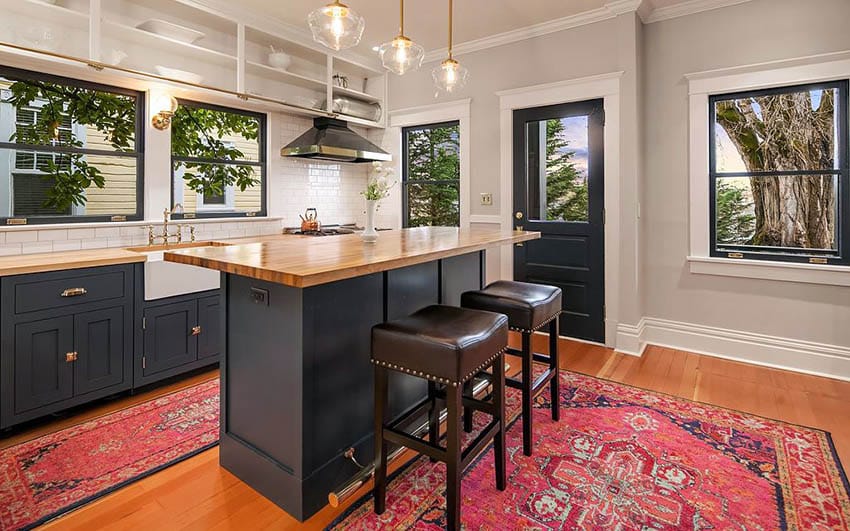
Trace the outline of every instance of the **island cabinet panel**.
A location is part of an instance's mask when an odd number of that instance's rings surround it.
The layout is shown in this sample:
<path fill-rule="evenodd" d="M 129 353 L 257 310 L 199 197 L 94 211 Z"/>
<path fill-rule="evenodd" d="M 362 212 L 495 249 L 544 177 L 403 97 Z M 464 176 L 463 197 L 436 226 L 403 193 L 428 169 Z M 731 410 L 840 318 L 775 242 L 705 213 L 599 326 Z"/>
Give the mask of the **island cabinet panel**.
<path fill-rule="evenodd" d="M 374 409 L 373 368 L 370 362 L 372 327 L 384 321 L 403 317 L 431 304 L 459 300 L 461 292 L 481 287 L 483 261 L 480 252 L 474 251 L 457 259 L 436 260 L 302 288 L 227 273 L 223 274 L 223 324 L 225 349 L 222 365 L 222 433 L 219 460 L 224 467 L 299 520 L 305 520 L 327 504 L 328 495 L 360 471 L 345 454 L 351 448 L 357 461 L 368 464 L 374 457 Z M 395 415 L 403 412 L 426 395 L 427 385 L 423 380 L 394 374 L 390 398 Z"/>
<path fill-rule="evenodd" d="M 386 272 L 386 313 L 385 320 L 389 321 L 409 315 L 420 309 L 440 302 L 439 261 L 433 261 Z M 421 378 L 390 371 L 389 380 L 389 393 L 392 398 L 389 405 L 390 415 L 394 417 L 400 415 L 411 405 L 427 396 L 427 382 Z"/>
<path fill-rule="evenodd" d="M 132 317 L 133 270 L 131 265 L 115 265 L 92 268 L 8 276 L 0 280 L 0 391 L 0 427 L 7 427 L 129 389 L 132 384 Z"/>

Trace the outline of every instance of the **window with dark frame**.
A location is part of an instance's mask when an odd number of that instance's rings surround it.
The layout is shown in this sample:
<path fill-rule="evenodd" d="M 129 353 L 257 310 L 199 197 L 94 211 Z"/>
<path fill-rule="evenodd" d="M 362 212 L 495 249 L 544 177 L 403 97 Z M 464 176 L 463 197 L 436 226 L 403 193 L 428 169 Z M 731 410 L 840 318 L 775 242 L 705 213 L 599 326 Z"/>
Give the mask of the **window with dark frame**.
<path fill-rule="evenodd" d="M 460 130 L 458 121 L 402 128 L 403 165 L 402 170 L 402 218 L 404 227 L 431 226 L 460 226 Z"/>
<path fill-rule="evenodd" d="M 843 80 L 711 96 L 709 100 L 709 151 L 711 255 L 719 257 L 829 264 L 850 264 L 850 172 L 848 165 L 848 81 Z"/>
<path fill-rule="evenodd" d="M 144 96 L 136 91 L 0 66 L 0 224 L 37 224 L 137 220 L 143 219 L 144 129 Z"/>
<path fill-rule="evenodd" d="M 172 166 L 172 204 L 182 206 L 182 214 L 176 214 L 175 218 L 265 216 L 267 211 L 266 198 L 266 114 L 189 101 L 180 100 L 171 124 Z"/>

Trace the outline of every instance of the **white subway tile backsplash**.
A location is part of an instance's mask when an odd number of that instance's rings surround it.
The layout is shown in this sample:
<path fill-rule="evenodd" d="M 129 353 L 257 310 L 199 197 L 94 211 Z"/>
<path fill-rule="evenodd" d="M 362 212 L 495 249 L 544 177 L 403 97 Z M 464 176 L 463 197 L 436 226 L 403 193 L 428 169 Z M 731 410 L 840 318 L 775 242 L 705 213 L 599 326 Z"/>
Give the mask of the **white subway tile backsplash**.
<path fill-rule="evenodd" d="M 0 245 L 0 256 L 16 255 L 20 255 L 22 252 L 22 244 L 18 243 L 14 243 L 12 244 L 8 244 Z"/>
<path fill-rule="evenodd" d="M 49 252 L 53 251 L 53 241 L 39 241 L 37 242 L 26 242 L 21 244 L 22 248 L 22 254 L 42 253 Z"/>
<path fill-rule="evenodd" d="M 90 239 L 95 238 L 95 229 L 91 228 L 84 228 L 82 229 L 68 229 L 68 239 L 71 240 L 75 239 L 82 240 L 86 240 Z"/>
<path fill-rule="evenodd" d="M 38 230 L 38 240 L 43 241 L 68 240 L 68 229 L 54 229 L 52 230 Z"/>
<path fill-rule="evenodd" d="M 38 231 L 9 231 L 5 233 L 6 235 L 6 243 L 15 243 L 32 242 L 38 240 Z"/>
<path fill-rule="evenodd" d="M 82 249 L 91 249 L 106 248 L 108 245 L 108 240 L 105 238 L 97 238 L 93 239 L 87 240 L 82 241 L 81 246 Z"/>
<path fill-rule="evenodd" d="M 81 249 L 81 240 L 66 240 L 62 241 L 53 241 L 53 252 L 69 251 Z"/>
<path fill-rule="evenodd" d="M 95 238 L 118 238 L 120 235 L 120 227 L 105 227 L 103 228 L 95 228 Z"/>

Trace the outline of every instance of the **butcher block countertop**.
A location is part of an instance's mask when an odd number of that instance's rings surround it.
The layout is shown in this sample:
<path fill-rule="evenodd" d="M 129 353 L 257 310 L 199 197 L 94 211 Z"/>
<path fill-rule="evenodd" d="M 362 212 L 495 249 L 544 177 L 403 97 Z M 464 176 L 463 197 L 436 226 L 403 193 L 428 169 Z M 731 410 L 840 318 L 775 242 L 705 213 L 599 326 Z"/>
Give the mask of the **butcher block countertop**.
<path fill-rule="evenodd" d="M 146 261 L 146 255 L 119 248 L 110 249 L 95 249 L 89 250 L 19 255 L 0 257 L 0 277 L 6 276 L 43 272 L 133 263 Z"/>
<path fill-rule="evenodd" d="M 541 233 L 480 228 L 421 227 L 381 232 L 376 243 L 364 243 L 359 234 L 305 238 L 294 238 L 287 236 L 271 237 L 243 244 L 230 240 L 231 245 L 223 247 L 203 247 L 165 252 L 165 260 L 202 267 L 261 280 L 302 288 L 399 268 L 477 251 L 496 246 L 521 242 L 539 238 Z"/>

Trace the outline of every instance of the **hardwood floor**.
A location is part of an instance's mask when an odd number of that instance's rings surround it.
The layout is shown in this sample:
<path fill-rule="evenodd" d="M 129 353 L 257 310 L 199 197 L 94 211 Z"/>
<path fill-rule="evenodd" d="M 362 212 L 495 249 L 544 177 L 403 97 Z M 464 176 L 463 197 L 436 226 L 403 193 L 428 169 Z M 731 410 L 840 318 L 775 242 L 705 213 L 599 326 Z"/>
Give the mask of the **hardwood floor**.
<path fill-rule="evenodd" d="M 820 428 L 832 433 L 837 450 L 844 463 L 850 463 L 850 383 L 750 365 L 659 347 L 649 347 L 642 358 L 626 356 L 598 346 L 563 340 L 562 345 L 562 366 L 566 369 L 785 421 Z M 327 507 L 302 525 L 218 466 L 218 449 L 212 449 L 103 498 L 45 526 L 50 529 L 208 529 L 213 530 L 236 529 L 322 529 L 346 507 L 334 509 Z M 215 374 L 205 373 L 185 382 L 111 403 L 79 415 L 13 436 L 0 442 L 0 446 L 7 446 L 39 435 L 197 382 Z M 535 337 L 536 348 L 545 352 L 545 337 Z M 349 500 L 349 504 L 359 498 L 360 492 Z M 360 490 L 368 492 L 369 484 Z"/>

